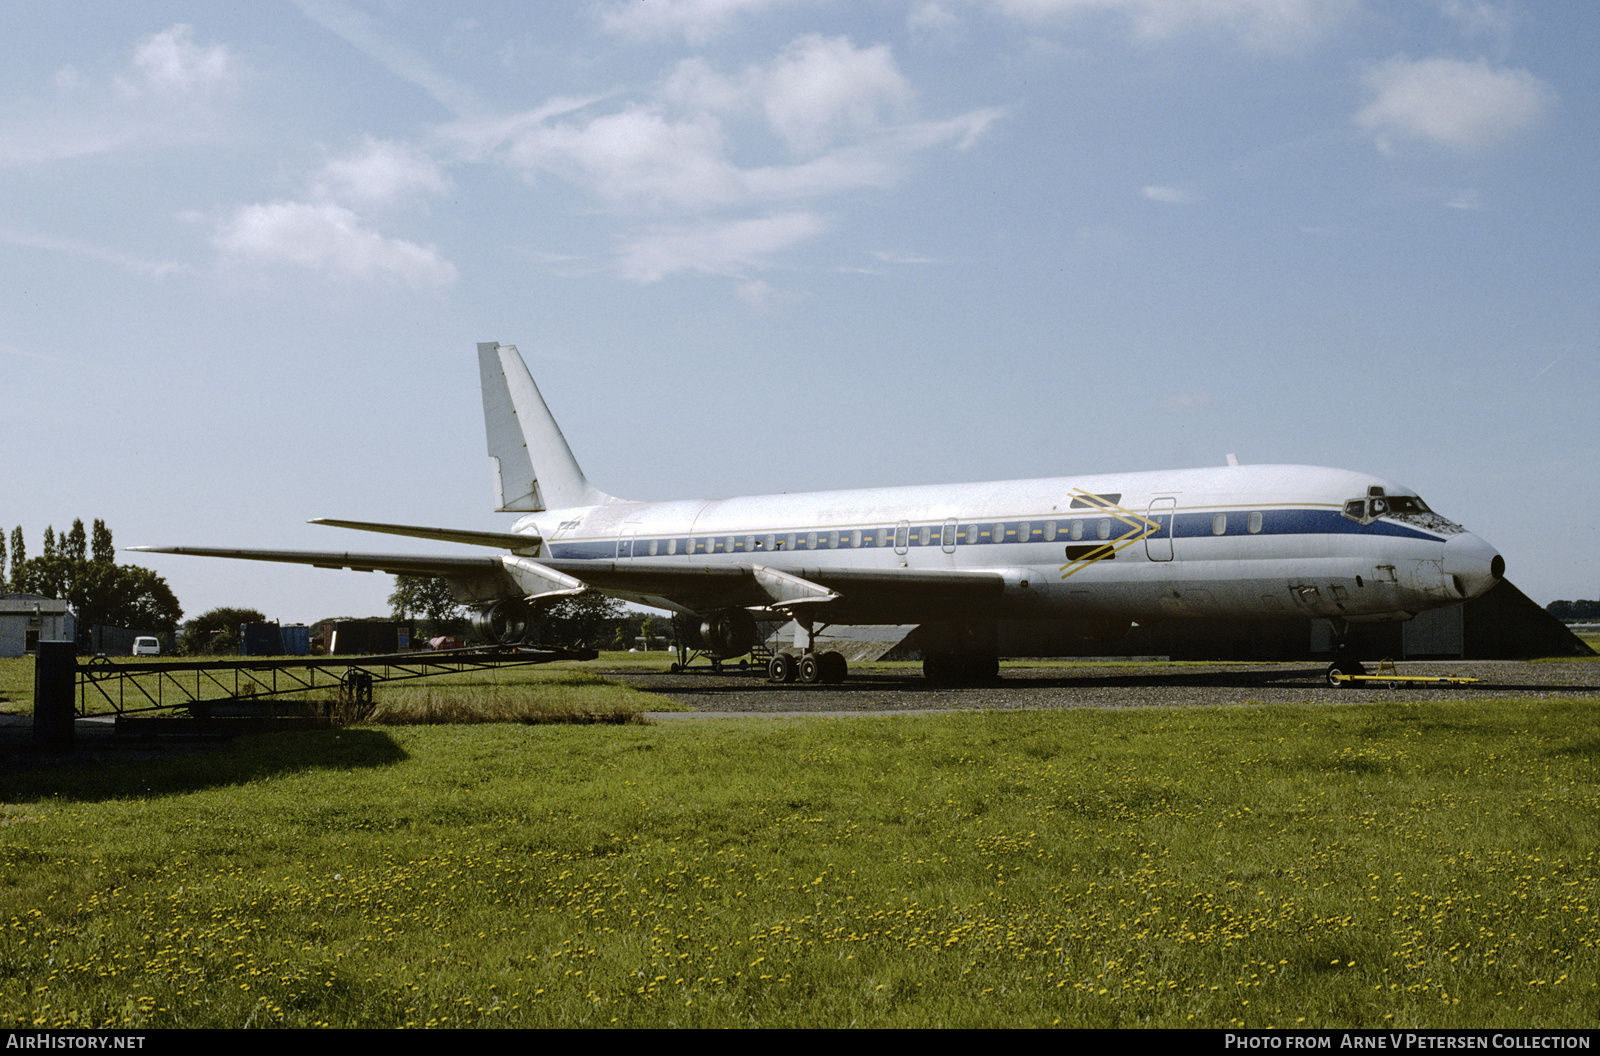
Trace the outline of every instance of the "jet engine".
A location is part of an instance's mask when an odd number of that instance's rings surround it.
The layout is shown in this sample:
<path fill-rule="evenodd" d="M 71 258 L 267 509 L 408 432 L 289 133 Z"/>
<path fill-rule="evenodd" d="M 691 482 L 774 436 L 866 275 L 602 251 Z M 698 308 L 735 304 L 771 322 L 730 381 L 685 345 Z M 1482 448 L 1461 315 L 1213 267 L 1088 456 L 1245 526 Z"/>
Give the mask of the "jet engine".
<path fill-rule="evenodd" d="M 506 599 L 476 609 L 472 618 L 473 627 L 480 637 L 489 642 L 501 645 L 514 645 L 524 641 L 528 632 L 532 608 L 523 599 Z"/>
<path fill-rule="evenodd" d="M 754 617 L 745 609 L 732 609 L 712 614 L 701 621 L 697 629 L 701 640 L 700 647 L 719 659 L 740 656 L 749 652 L 756 643 L 758 631 Z"/>

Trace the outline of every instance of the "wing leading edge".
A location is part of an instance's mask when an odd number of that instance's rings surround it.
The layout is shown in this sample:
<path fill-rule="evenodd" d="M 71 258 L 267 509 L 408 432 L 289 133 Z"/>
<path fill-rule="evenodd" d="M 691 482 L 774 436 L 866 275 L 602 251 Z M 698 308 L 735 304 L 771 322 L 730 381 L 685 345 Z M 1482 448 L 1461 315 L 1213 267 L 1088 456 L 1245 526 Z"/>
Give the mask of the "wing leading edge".
<path fill-rule="evenodd" d="M 480 557 L 186 547 L 131 547 L 133 551 L 301 564 L 315 567 L 448 577 L 464 602 L 506 595 L 507 577 L 525 599 L 541 600 L 593 591 L 633 600 L 647 599 L 687 611 L 702 612 L 725 608 L 767 609 L 790 613 L 806 607 L 824 622 L 914 622 L 949 618 L 958 613 L 977 615 L 999 602 L 1006 588 L 1004 575 L 994 571 L 810 568 L 782 570 L 760 565 L 695 566 L 647 561 L 536 560 L 511 554 Z"/>

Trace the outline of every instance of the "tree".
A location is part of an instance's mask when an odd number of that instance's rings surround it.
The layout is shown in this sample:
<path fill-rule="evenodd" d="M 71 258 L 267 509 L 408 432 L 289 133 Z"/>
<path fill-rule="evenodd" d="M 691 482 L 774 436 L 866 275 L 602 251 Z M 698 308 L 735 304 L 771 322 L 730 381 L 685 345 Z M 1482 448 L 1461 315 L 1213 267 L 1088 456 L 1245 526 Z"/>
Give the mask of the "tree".
<path fill-rule="evenodd" d="M 12 590 L 66 600 L 77 610 L 79 623 L 86 628 L 97 624 L 143 630 L 172 631 L 183 614 L 180 604 L 162 577 L 145 567 L 115 564 L 109 531 L 96 520 L 96 559 L 87 561 L 83 557 L 83 528 L 81 519 L 74 522 L 73 531 L 58 538 L 47 528 L 44 555 L 27 560 L 20 525 L 12 533 Z M 100 559 L 99 535 L 104 530 L 107 559 Z"/>
<path fill-rule="evenodd" d="M 618 632 L 618 627 L 628 614 L 621 602 L 595 592 L 588 592 L 574 597 L 567 597 L 539 611 L 534 617 L 533 626 L 540 641 L 571 645 L 582 643 L 593 646 L 613 642 Z"/>
<path fill-rule="evenodd" d="M 6 574 L 7 556 L 7 552 L 3 530 L 0 530 L 0 591 L 5 591 L 8 581 Z"/>
<path fill-rule="evenodd" d="M 80 518 L 74 520 L 71 530 L 65 535 L 61 544 L 61 553 L 70 559 L 78 561 L 87 561 L 87 541 L 83 522 Z"/>
<path fill-rule="evenodd" d="M 268 622 L 264 614 L 254 609 L 231 607 L 217 607 L 202 614 L 190 623 L 179 642 L 179 651 L 191 655 L 213 652 L 229 652 L 236 651 L 239 624 Z"/>
<path fill-rule="evenodd" d="M 444 577 L 397 575 L 395 588 L 388 599 L 394 618 L 400 620 L 420 617 L 436 625 L 461 618 L 461 608 Z"/>
<path fill-rule="evenodd" d="M 21 526 L 19 525 L 12 530 L 11 538 L 12 590 L 20 592 L 17 582 L 17 572 L 26 559 L 26 550 Z"/>
<path fill-rule="evenodd" d="M 112 540 L 112 534 L 101 519 L 95 519 L 93 523 L 93 530 L 91 559 L 96 562 L 115 563 L 115 550 Z"/>

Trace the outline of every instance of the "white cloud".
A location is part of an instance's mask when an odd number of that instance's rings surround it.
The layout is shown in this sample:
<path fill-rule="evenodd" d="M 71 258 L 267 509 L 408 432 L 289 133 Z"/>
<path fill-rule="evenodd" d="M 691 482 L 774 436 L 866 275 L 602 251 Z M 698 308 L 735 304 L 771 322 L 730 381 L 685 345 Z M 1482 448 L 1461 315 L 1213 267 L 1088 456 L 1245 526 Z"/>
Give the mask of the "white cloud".
<path fill-rule="evenodd" d="M 439 258 L 433 249 L 402 240 L 386 238 L 363 226 L 359 218 L 348 209 L 331 202 L 312 203 L 281 201 L 242 207 L 218 229 L 214 242 L 225 255 L 241 260 L 265 264 L 289 264 L 319 272 L 359 279 L 397 279 L 419 289 L 439 289 L 452 286 L 456 278 L 455 266 Z"/>
<path fill-rule="evenodd" d="M 606 31 L 637 38 L 654 38 L 681 35 L 691 44 L 699 45 L 724 32 L 734 20 L 744 15 L 758 15 L 777 8 L 816 0 L 646 0 L 614 0 L 604 6 L 600 15 L 602 25 Z"/>
<path fill-rule="evenodd" d="M 481 109 L 473 91 L 437 70 L 429 61 L 410 48 L 392 39 L 378 28 L 370 16 L 337 0 L 293 0 L 305 16 L 341 38 L 398 77 L 422 88 L 441 105 L 456 113 L 471 113 Z"/>
<path fill-rule="evenodd" d="M 629 102 L 610 112 L 596 113 L 598 100 L 560 101 L 509 119 L 458 122 L 443 131 L 477 159 L 498 156 L 530 175 L 553 174 L 597 195 L 619 210 L 702 211 L 818 196 L 850 189 L 892 186 L 915 154 L 948 143 L 967 148 L 1000 113 L 988 109 L 949 119 L 899 124 L 886 120 L 910 103 L 911 91 L 886 47 L 856 48 L 846 40 L 806 36 L 794 42 L 767 66 L 752 66 L 729 78 L 697 59 L 678 64 L 647 102 Z M 745 127 L 754 121 L 804 159 L 790 164 L 741 166 L 732 160 L 736 144 L 760 146 Z"/>
<path fill-rule="evenodd" d="M 1526 70 L 1490 67 L 1487 63 L 1441 58 L 1414 60 L 1397 56 L 1364 74 L 1363 83 L 1372 100 L 1354 116 L 1357 123 L 1372 134 L 1380 149 L 1391 152 L 1399 142 L 1415 140 L 1436 143 L 1458 151 L 1471 152 L 1494 146 L 1540 123 L 1557 104 L 1557 95 L 1550 86 Z"/>
<path fill-rule="evenodd" d="M 770 127 L 797 152 L 815 152 L 842 138 L 855 138 L 876 130 L 884 113 L 903 109 L 911 100 L 912 92 L 886 45 L 857 49 L 844 37 L 828 39 L 810 34 L 790 44 L 765 75 L 764 110 Z"/>
<path fill-rule="evenodd" d="M 1142 193 L 1147 199 L 1166 204 L 1185 204 L 1193 200 L 1192 192 L 1177 187 L 1157 185 L 1151 185 L 1143 188 Z"/>
<path fill-rule="evenodd" d="M 1502 43 L 1509 40 L 1515 19 L 1511 9 L 1481 0 L 1439 0 L 1438 6 L 1441 14 L 1458 25 L 1466 36 L 1488 36 Z"/>
<path fill-rule="evenodd" d="M 116 250 L 72 239 L 55 237 L 8 229 L 0 229 L 0 242 L 18 246 L 66 254 L 111 264 L 137 274 L 148 275 L 159 279 L 173 273 L 186 273 L 192 270 L 188 265 L 172 260 L 159 261 L 139 257 Z"/>
<path fill-rule="evenodd" d="M 180 23 L 147 38 L 137 47 L 133 60 L 137 82 L 123 78 L 118 82 L 124 91 L 150 90 L 155 92 L 180 94 L 206 91 L 230 83 L 234 78 L 232 58 L 224 45 L 199 46 L 194 41 L 193 27 Z"/>
<path fill-rule="evenodd" d="M 1203 413 L 1210 410 L 1215 404 L 1214 398 L 1208 390 L 1191 390 L 1186 392 L 1170 393 L 1163 400 L 1164 409 L 1176 414 Z"/>
<path fill-rule="evenodd" d="M 158 146 L 204 139 L 217 128 L 216 96 L 236 81 L 236 63 L 226 45 L 196 45 L 191 26 L 178 24 L 143 39 L 135 46 L 129 65 L 119 73 L 90 77 L 71 64 L 60 67 L 52 77 L 53 97 L 46 99 L 11 98 L 0 112 L 0 165 L 26 165 L 82 158 L 139 146 Z"/>
<path fill-rule="evenodd" d="M 1444 202 L 1447 207 L 1464 211 L 1475 211 L 1484 208 L 1479 192 L 1475 189 L 1467 189 L 1457 194 Z"/>
<path fill-rule="evenodd" d="M 423 152 L 410 145 L 368 137 L 357 154 L 328 162 L 316 182 L 322 196 L 341 201 L 353 201 L 374 206 L 390 206 L 419 195 L 445 193 L 450 186 L 437 164 Z"/>
<path fill-rule="evenodd" d="M 826 226 L 820 218 L 808 213 L 791 213 L 760 218 L 656 230 L 631 241 L 621 254 L 622 274 L 638 282 L 653 282 L 679 271 L 692 271 L 720 275 L 738 275 L 767 264 L 771 255 L 817 236 Z"/>
<path fill-rule="evenodd" d="M 1219 29 L 1233 34 L 1250 47 L 1275 50 L 1291 48 L 1313 40 L 1339 25 L 1359 8 L 1357 0 L 989 0 L 1008 16 L 1034 22 L 1093 14 L 1115 14 L 1128 20 L 1139 35 L 1156 38 L 1166 37 L 1190 30 Z"/>
<path fill-rule="evenodd" d="M 917 6 L 907 14 L 907 26 L 912 32 L 929 36 L 948 36 L 954 34 L 960 26 L 960 19 L 941 3 L 930 0 Z"/>

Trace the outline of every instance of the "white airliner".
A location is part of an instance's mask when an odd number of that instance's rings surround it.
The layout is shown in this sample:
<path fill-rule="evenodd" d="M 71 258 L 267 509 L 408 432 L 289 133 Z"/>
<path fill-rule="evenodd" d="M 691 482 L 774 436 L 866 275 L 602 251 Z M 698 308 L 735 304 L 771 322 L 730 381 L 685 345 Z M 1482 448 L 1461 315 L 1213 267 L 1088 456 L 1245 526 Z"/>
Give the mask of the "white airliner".
<path fill-rule="evenodd" d="M 322 519 L 314 523 L 495 548 L 499 555 L 447 557 L 363 553 L 148 547 L 144 551 L 301 563 L 324 567 L 446 577 L 458 600 L 475 608 L 478 628 L 499 642 L 519 641 L 543 604 L 589 591 L 698 617 L 701 646 L 715 658 L 743 656 L 755 645 L 757 619 L 792 619 L 801 627 L 794 652 L 775 655 L 768 672 L 773 681 L 834 682 L 846 677 L 840 654 L 814 651 L 814 636 L 833 624 L 916 624 L 927 677 L 941 681 L 985 680 L 997 674 L 996 620 L 1054 621 L 1062 636 L 1116 637 L 1131 624 L 1170 618 L 1328 618 L 1340 639 L 1352 623 L 1402 620 L 1482 594 L 1504 576 L 1504 560 L 1490 545 L 1430 509 L 1410 490 L 1361 473 L 1307 466 L 1265 465 L 665 502 L 634 502 L 607 495 L 588 483 L 515 346 L 478 344 L 485 418 L 499 511 L 525 514 L 505 533 Z M 1333 669 L 1360 674 L 1359 662 L 1340 656 Z"/>

